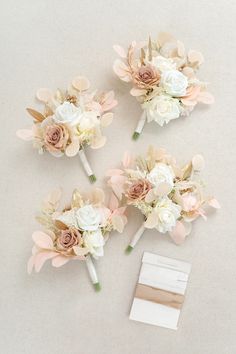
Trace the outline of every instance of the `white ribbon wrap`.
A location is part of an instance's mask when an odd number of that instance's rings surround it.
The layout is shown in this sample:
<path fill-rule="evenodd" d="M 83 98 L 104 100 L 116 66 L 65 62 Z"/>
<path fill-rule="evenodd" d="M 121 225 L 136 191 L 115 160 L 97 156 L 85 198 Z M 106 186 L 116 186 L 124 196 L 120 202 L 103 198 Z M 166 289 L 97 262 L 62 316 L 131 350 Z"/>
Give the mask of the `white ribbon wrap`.
<path fill-rule="evenodd" d="M 93 172 L 90 166 L 84 151 L 85 150 L 81 149 L 78 154 L 79 154 L 80 159 L 87 174 L 89 176 L 93 175 Z"/>
<path fill-rule="evenodd" d="M 100 290 L 100 283 L 99 283 L 96 270 L 90 255 L 89 254 L 86 258 L 86 263 L 89 275 L 90 275 L 90 278 L 96 290 Z"/>
<path fill-rule="evenodd" d="M 144 110 L 142 114 L 139 119 L 138 124 L 135 130 L 136 133 L 140 134 L 142 131 L 146 122 L 146 113 Z"/>
<path fill-rule="evenodd" d="M 145 230 L 144 222 L 137 231 L 133 237 L 129 245 L 129 247 L 130 245 L 133 249 L 141 237 Z"/>

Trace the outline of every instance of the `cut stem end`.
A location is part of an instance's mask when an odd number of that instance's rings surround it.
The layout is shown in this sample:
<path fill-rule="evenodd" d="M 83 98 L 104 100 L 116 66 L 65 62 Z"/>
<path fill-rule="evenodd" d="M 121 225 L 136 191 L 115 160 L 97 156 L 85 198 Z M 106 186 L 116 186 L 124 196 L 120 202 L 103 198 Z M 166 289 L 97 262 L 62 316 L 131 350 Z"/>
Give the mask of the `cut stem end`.
<path fill-rule="evenodd" d="M 101 290 L 101 286 L 99 282 L 98 283 L 94 283 L 93 285 L 96 292 L 99 292 Z"/>
<path fill-rule="evenodd" d="M 126 254 L 130 254 L 133 250 L 133 247 L 129 245 L 128 246 L 125 251 Z"/>
<path fill-rule="evenodd" d="M 137 140 L 139 138 L 140 134 L 141 133 L 135 132 L 134 131 L 132 138 L 133 140 Z"/>
<path fill-rule="evenodd" d="M 93 174 L 89 176 L 89 179 L 91 183 L 97 182 L 96 181 L 96 176 Z"/>

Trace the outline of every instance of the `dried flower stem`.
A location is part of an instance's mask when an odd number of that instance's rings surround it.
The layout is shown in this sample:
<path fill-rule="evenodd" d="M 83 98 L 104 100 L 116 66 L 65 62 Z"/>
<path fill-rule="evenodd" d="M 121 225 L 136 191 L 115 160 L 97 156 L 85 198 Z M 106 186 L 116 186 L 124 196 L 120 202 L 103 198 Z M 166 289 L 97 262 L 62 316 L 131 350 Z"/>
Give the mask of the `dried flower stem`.
<path fill-rule="evenodd" d="M 87 174 L 92 184 L 93 183 L 96 181 L 96 177 L 93 172 L 88 161 L 84 151 L 83 149 L 84 148 L 80 149 L 78 154 L 79 154 L 80 159 Z"/>
<path fill-rule="evenodd" d="M 132 140 L 137 140 L 143 129 L 146 122 L 146 112 L 144 111 L 141 116 L 139 120 L 138 124 L 136 128 L 132 138 L 134 139 Z"/>
<path fill-rule="evenodd" d="M 88 271 L 89 274 L 92 282 L 95 289 L 95 291 L 100 291 L 101 287 L 99 282 L 98 279 L 96 270 L 90 255 L 89 254 L 86 258 L 86 263 Z"/>
<path fill-rule="evenodd" d="M 145 230 L 144 222 L 137 231 L 133 237 L 130 243 L 126 249 L 126 253 L 131 253 L 133 249 L 141 237 Z"/>

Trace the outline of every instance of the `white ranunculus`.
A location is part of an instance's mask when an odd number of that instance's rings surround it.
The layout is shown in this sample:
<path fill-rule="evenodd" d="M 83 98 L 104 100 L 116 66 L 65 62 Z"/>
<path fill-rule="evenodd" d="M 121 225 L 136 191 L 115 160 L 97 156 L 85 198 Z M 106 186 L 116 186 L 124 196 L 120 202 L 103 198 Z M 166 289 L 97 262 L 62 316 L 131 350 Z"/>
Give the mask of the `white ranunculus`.
<path fill-rule="evenodd" d="M 176 97 L 181 97 L 186 95 L 186 90 L 188 86 L 188 80 L 186 76 L 179 71 L 177 70 L 170 70 L 163 72 L 160 83 L 163 89 L 170 95 Z"/>
<path fill-rule="evenodd" d="M 170 58 L 166 58 L 162 56 L 157 56 L 152 58 L 151 64 L 161 72 L 172 70 L 176 69 L 176 65 L 172 59 Z"/>
<path fill-rule="evenodd" d="M 153 120 L 159 124 L 161 126 L 162 126 L 170 121 L 179 117 L 181 113 L 181 106 L 179 100 L 172 97 L 168 95 L 163 94 L 155 97 L 150 101 L 148 101 L 143 104 L 143 108 L 145 109 L 147 117 L 148 122 L 152 121 Z"/>
<path fill-rule="evenodd" d="M 89 251 L 95 258 L 103 256 L 104 254 L 103 245 L 104 247 L 105 242 L 104 238 L 100 229 L 98 229 L 98 230 L 90 232 L 84 232 L 83 235 L 84 242 L 86 249 L 87 247 Z"/>
<path fill-rule="evenodd" d="M 176 220 L 180 217 L 181 207 L 178 205 L 172 202 L 168 197 L 163 197 L 157 204 L 155 208 L 155 212 L 157 215 L 158 219 L 158 223 L 156 227 L 157 230 L 162 233 L 165 233 L 172 230 L 175 226 L 176 224 Z"/>
<path fill-rule="evenodd" d="M 157 163 L 153 169 L 151 170 L 147 176 L 147 178 L 152 185 L 156 187 L 157 187 L 162 183 L 168 183 L 172 188 L 174 184 L 173 179 L 174 181 L 174 173 L 171 167 L 163 163 Z"/>
<path fill-rule="evenodd" d="M 60 123 L 68 124 L 72 126 L 77 125 L 80 120 L 80 119 L 82 112 L 80 107 L 77 107 L 72 103 L 65 101 L 65 102 L 57 107 L 54 114 L 53 119 L 55 122 Z"/>
<path fill-rule="evenodd" d="M 90 231 L 92 231 L 97 230 L 101 222 L 101 216 L 98 210 L 91 205 L 84 205 L 86 206 L 80 208 L 75 211 L 75 215 L 77 222 L 79 228 L 83 230 Z"/>
<path fill-rule="evenodd" d="M 100 124 L 100 122 L 97 116 L 97 113 L 92 111 L 86 111 L 88 112 L 83 112 L 83 113 L 80 118 L 79 122 L 79 126 L 82 131 L 88 130 L 92 129 L 96 127 Z"/>

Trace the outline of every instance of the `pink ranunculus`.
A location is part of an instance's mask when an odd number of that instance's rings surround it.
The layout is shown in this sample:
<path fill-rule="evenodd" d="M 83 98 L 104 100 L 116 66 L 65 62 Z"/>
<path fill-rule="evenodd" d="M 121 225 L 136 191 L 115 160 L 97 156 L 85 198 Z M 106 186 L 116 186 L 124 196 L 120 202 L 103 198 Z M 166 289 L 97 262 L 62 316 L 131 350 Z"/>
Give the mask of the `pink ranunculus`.
<path fill-rule="evenodd" d="M 48 151 L 63 151 L 65 148 L 68 142 L 69 138 L 69 132 L 65 126 L 61 124 L 52 124 L 45 127 L 44 136 L 44 142 L 45 146 Z"/>
<path fill-rule="evenodd" d="M 134 77 L 134 80 L 137 87 L 146 89 L 151 88 L 156 85 L 157 85 L 160 80 L 160 74 L 156 69 L 149 65 L 145 66 L 141 66 L 136 73 Z"/>
<path fill-rule="evenodd" d="M 73 246 L 80 245 L 82 240 L 82 238 L 80 233 L 78 230 L 70 228 L 71 229 L 62 230 L 57 240 L 57 245 L 58 249 L 63 250 L 70 250 Z"/>
<path fill-rule="evenodd" d="M 138 179 L 140 180 L 135 181 L 129 188 L 126 194 L 126 195 L 130 202 L 138 200 L 143 200 L 152 187 L 151 183 L 147 180 L 143 179 Z"/>

